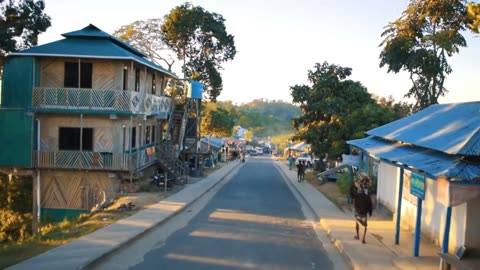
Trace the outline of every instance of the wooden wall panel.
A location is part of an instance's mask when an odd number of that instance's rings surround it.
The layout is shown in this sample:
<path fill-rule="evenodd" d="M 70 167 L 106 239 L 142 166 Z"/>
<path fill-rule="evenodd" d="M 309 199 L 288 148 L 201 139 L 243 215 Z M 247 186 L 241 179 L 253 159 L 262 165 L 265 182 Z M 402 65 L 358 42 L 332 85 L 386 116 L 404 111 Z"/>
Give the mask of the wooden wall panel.
<path fill-rule="evenodd" d="M 124 62 L 116 60 L 86 59 L 82 59 L 83 62 L 88 62 L 93 64 L 93 79 L 92 89 L 117 90 L 122 90 L 123 78 L 123 67 L 127 64 Z M 44 57 L 40 60 L 41 66 L 41 70 L 40 87 L 64 88 L 64 65 L 65 61 L 74 62 L 78 61 L 78 58 Z M 132 76 L 131 71 L 128 75 Z"/>
<path fill-rule="evenodd" d="M 52 58 L 42 58 L 40 62 L 41 64 L 41 68 L 40 87 L 64 87 L 64 66 L 65 58 Z"/>
<path fill-rule="evenodd" d="M 40 183 L 41 189 L 41 206 L 45 208 L 83 209 L 90 209 L 96 204 L 101 202 L 103 198 L 103 192 L 105 192 L 108 199 L 112 199 L 115 193 L 114 186 L 115 179 L 109 178 L 107 173 L 102 172 L 58 171 L 54 172 L 48 171 L 42 171 Z"/>
<path fill-rule="evenodd" d="M 121 90 L 116 88 L 115 81 L 115 70 L 119 67 L 112 62 L 98 61 L 91 61 L 93 64 L 93 87 L 91 87 L 95 89 L 116 90 Z"/>
<path fill-rule="evenodd" d="M 95 127 L 94 138 L 94 147 L 95 151 L 100 152 L 113 152 L 114 133 L 112 128 L 102 127 L 97 127 L 96 129 Z"/>
<path fill-rule="evenodd" d="M 121 153 L 123 131 L 121 122 L 127 124 L 130 122 L 118 120 L 112 120 L 105 116 L 84 116 L 82 121 L 84 127 L 94 128 L 94 152 L 106 152 Z M 40 121 L 41 148 L 42 151 L 58 151 L 58 143 L 59 127 L 80 127 L 81 125 L 80 115 L 63 115 L 53 116 L 49 115 L 47 116 L 39 116 Z"/>

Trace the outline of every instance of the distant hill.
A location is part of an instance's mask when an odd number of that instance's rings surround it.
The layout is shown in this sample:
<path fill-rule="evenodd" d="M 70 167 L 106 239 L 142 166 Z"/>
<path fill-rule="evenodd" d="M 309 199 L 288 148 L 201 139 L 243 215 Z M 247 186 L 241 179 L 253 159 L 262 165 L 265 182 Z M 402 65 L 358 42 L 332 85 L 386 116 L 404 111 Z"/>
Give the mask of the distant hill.
<path fill-rule="evenodd" d="M 235 122 L 235 124 L 253 131 L 253 135 L 259 137 L 276 136 L 282 134 L 289 134 L 293 133 L 293 129 L 290 123 L 291 119 L 300 115 L 300 110 L 298 107 L 286 102 L 273 100 L 272 101 L 260 99 L 238 105 L 233 105 L 238 112 Z M 227 102 L 231 107 L 231 102 Z"/>

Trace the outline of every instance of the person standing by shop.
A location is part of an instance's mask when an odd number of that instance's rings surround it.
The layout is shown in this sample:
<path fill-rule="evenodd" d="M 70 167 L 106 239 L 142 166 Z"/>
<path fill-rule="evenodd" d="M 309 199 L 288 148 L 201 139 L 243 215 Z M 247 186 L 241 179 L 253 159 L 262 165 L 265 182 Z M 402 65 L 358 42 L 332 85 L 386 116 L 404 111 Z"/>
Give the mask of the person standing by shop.
<path fill-rule="evenodd" d="M 293 158 L 290 154 L 287 159 L 289 164 L 289 170 L 292 170 L 293 168 L 294 159 Z"/>

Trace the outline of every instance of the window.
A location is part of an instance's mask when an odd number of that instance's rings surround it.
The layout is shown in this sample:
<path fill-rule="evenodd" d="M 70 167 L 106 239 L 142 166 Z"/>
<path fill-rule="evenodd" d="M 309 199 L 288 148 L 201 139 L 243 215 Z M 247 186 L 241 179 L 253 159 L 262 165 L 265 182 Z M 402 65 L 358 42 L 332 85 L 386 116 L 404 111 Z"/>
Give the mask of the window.
<path fill-rule="evenodd" d="M 72 62 L 66 62 L 65 64 L 64 83 L 64 87 L 73 87 L 77 88 L 78 86 L 78 63 Z"/>
<path fill-rule="evenodd" d="M 92 79 L 93 67 L 92 63 L 80 63 L 80 70 L 79 69 L 79 62 L 65 62 L 64 83 L 64 87 L 81 88 L 92 88 Z M 79 72 L 80 71 L 80 75 Z"/>
<path fill-rule="evenodd" d="M 131 148 L 135 148 L 136 146 L 136 127 L 132 127 L 131 138 Z"/>
<path fill-rule="evenodd" d="M 128 71 L 127 67 L 124 67 L 123 74 L 123 90 L 128 90 Z"/>
<path fill-rule="evenodd" d="M 155 74 L 152 74 L 152 94 L 156 94 L 156 79 Z"/>
<path fill-rule="evenodd" d="M 141 69 L 137 68 L 135 70 L 135 92 L 140 92 L 140 70 Z"/>
<path fill-rule="evenodd" d="M 151 128 L 150 126 L 146 126 L 145 137 L 145 144 L 150 144 L 151 140 Z"/>
<path fill-rule="evenodd" d="M 64 150 L 85 151 L 93 151 L 93 128 L 79 128 L 59 127 L 59 150 Z"/>

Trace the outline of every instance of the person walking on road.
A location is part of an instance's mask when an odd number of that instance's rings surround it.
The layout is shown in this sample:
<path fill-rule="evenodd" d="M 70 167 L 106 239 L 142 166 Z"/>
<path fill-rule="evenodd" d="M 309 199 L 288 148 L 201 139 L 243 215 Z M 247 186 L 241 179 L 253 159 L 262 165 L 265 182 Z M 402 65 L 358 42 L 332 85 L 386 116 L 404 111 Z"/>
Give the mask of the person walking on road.
<path fill-rule="evenodd" d="M 302 160 L 301 160 L 296 164 L 297 170 L 297 181 L 300 182 L 303 180 L 302 178 L 304 170 L 305 170 L 305 168 Z"/>
<path fill-rule="evenodd" d="M 367 218 L 367 214 L 369 214 L 371 218 L 373 209 L 372 203 L 370 197 L 367 193 L 368 193 L 369 179 L 367 175 L 361 172 L 356 182 L 352 184 L 350 191 L 351 198 L 353 199 L 354 209 L 354 215 L 356 223 L 356 232 L 355 239 L 360 239 L 359 234 L 359 223 L 364 227 L 362 242 L 364 244 L 366 243 L 365 239 L 368 225 Z"/>
<path fill-rule="evenodd" d="M 304 181 L 306 166 L 305 162 L 306 161 L 300 160 L 297 165 L 297 176 L 298 182 L 300 182 Z"/>

